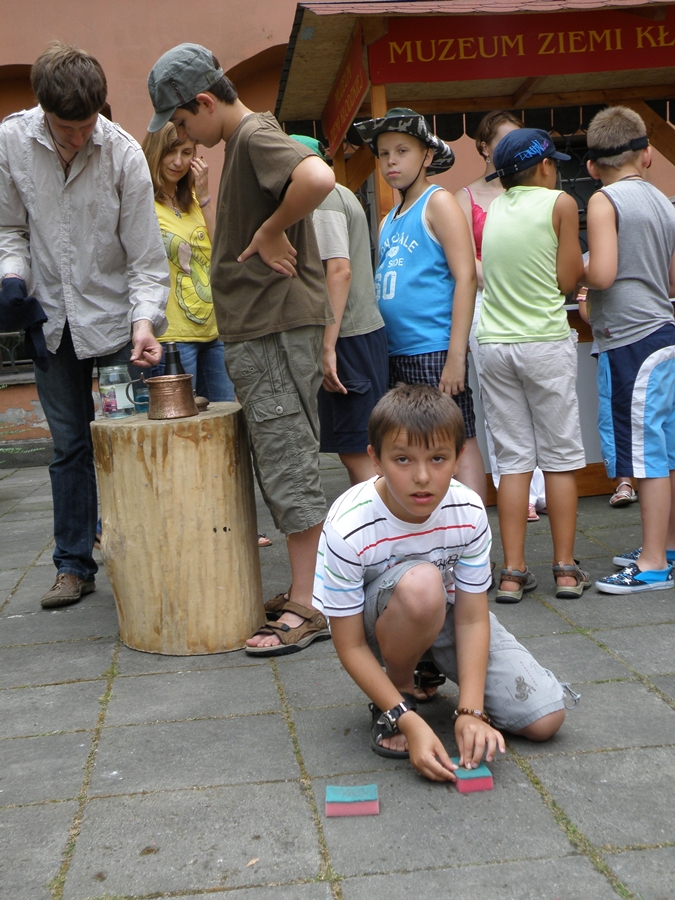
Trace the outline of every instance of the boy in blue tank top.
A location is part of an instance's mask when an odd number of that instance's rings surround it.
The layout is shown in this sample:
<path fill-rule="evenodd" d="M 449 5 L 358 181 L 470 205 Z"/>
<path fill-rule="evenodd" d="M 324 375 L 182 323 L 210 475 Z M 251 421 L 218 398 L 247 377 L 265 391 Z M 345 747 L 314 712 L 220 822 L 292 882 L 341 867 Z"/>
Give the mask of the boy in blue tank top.
<path fill-rule="evenodd" d="M 523 129 L 509 133 L 498 142 L 494 154 L 495 171 L 487 180 L 498 177 L 506 191 L 490 205 L 483 235 L 483 303 L 476 333 L 482 377 L 481 388 L 485 415 L 494 439 L 499 474 L 498 511 L 504 558 L 496 602 L 517 603 L 538 584 L 525 562 L 525 538 L 530 479 L 537 464 L 543 470 L 553 543 L 553 575 L 558 599 L 580 597 L 592 582 L 574 560 L 577 501 L 575 470 L 585 466 L 576 389 L 577 358 L 576 335 L 571 335 L 564 306 L 566 294 L 574 290 L 584 270 L 579 242 L 577 205 L 570 196 L 556 189 L 556 161 L 571 158 L 556 151 L 549 133 L 536 129 Z"/>
<path fill-rule="evenodd" d="M 604 462 L 610 479 L 619 471 L 638 478 L 644 546 L 613 558 L 622 570 L 596 582 L 597 589 L 605 593 L 626 594 L 672 588 L 675 557 L 675 326 L 670 298 L 675 296 L 675 210 L 664 195 L 644 179 L 653 157 L 644 122 L 636 112 L 624 107 L 613 107 L 597 113 L 588 130 L 589 173 L 604 185 L 591 199 L 588 208 L 589 257 L 584 280 L 590 289 L 587 304 L 594 336 L 600 352 L 598 362 L 599 425 Z"/>
<path fill-rule="evenodd" d="M 476 438 L 474 409 L 467 377 L 467 350 L 477 285 L 472 243 L 468 224 L 454 196 L 428 180 L 428 176 L 447 171 L 454 162 L 454 155 L 448 145 L 431 133 L 424 117 L 409 109 L 396 108 L 388 111 L 384 117 L 355 124 L 364 141 L 378 159 L 383 178 L 401 194 L 401 203 L 386 216 L 381 225 L 378 265 L 375 280 L 379 307 L 386 326 L 390 361 L 390 388 L 399 382 L 429 384 L 452 396 L 462 412 L 467 436 L 466 446 L 459 463 L 457 478 L 486 499 L 485 469 Z"/>

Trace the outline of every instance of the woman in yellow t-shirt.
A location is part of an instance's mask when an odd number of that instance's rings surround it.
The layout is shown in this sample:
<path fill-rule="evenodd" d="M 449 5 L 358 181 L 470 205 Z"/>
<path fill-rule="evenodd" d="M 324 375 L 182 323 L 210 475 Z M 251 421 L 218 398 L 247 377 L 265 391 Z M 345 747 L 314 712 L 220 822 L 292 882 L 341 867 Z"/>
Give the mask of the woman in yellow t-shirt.
<path fill-rule="evenodd" d="M 168 123 L 156 133 L 148 133 L 142 146 L 149 166 L 155 193 L 155 206 L 169 263 L 171 286 L 166 310 L 169 326 L 159 341 L 176 341 L 184 371 L 192 374 L 196 393 L 212 401 L 234 401 L 234 388 L 225 368 L 224 344 L 219 339 L 210 287 L 211 235 L 215 222 L 208 184 L 208 167 L 205 161 L 195 155 L 196 143 L 188 139 L 180 141 L 173 123 Z M 156 374 L 163 374 L 163 367 Z"/>

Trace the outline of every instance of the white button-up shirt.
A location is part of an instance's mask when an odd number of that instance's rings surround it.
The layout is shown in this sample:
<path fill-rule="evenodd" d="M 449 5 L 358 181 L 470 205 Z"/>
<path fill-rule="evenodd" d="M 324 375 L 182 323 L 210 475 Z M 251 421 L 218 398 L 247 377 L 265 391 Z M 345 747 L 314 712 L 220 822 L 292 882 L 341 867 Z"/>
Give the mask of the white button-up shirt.
<path fill-rule="evenodd" d="M 156 336 L 167 328 L 165 309 L 169 283 L 168 263 L 154 207 L 153 187 L 145 158 L 139 144 L 117 125 L 100 116 L 91 137 L 75 158 L 67 180 L 46 128 L 43 109 L 37 107 L 8 116 L 0 126 L 0 278 L 12 272 L 26 280 L 29 292 L 37 296 L 49 320 L 44 327 L 48 350 L 57 351 L 67 318 L 75 351 L 80 360 L 114 352 L 130 340 L 132 323 L 140 319 L 151 320 Z"/>

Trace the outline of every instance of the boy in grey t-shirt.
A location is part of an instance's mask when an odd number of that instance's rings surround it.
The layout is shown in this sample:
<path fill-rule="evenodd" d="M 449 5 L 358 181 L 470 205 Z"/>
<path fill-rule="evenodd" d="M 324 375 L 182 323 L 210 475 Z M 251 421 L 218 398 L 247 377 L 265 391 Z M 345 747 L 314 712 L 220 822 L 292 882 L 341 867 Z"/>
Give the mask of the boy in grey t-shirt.
<path fill-rule="evenodd" d="M 644 123 L 638 114 L 621 106 L 600 111 L 588 130 L 589 173 L 604 185 L 591 199 L 588 209 L 589 259 L 585 269 L 590 320 L 600 352 L 598 360 L 599 427 L 604 460 L 610 479 L 619 471 L 638 478 L 644 546 L 613 558 L 622 571 L 595 582 L 598 590 L 609 593 L 631 593 L 672 588 L 675 557 L 675 324 L 670 297 L 675 296 L 675 212 L 665 196 L 643 178 L 652 158 Z"/>

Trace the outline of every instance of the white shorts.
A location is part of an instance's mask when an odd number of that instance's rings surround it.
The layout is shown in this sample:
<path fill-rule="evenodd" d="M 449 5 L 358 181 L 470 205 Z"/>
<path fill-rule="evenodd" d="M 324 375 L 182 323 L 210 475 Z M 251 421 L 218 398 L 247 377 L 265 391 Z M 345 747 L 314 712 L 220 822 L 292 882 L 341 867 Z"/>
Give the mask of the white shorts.
<path fill-rule="evenodd" d="M 486 419 L 494 441 L 499 475 L 521 474 L 533 471 L 537 465 L 545 472 L 563 472 L 583 468 L 586 464 L 581 432 L 576 384 L 577 368 L 576 331 L 563 341 L 489 344 L 479 344 L 478 351 L 482 375 L 481 394 Z"/>

